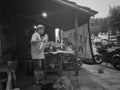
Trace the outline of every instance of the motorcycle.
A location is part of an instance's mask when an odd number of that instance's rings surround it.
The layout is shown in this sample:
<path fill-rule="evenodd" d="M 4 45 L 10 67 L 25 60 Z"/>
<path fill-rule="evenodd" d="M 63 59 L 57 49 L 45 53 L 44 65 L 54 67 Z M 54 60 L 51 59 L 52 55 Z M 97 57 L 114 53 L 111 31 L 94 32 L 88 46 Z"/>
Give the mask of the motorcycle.
<path fill-rule="evenodd" d="M 120 70 L 120 48 L 116 48 L 112 49 L 111 47 L 113 46 L 109 45 L 105 47 L 99 46 L 95 47 L 97 48 L 97 52 L 98 52 L 95 56 L 94 54 L 94 59 L 96 64 L 100 64 L 104 62 L 106 63 L 110 63 L 112 65 L 118 70 Z"/>
<path fill-rule="evenodd" d="M 113 66 L 118 70 L 120 70 L 120 49 L 116 49 L 115 52 L 117 53 L 113 56 L 112 61 L 113 59 Z"/>

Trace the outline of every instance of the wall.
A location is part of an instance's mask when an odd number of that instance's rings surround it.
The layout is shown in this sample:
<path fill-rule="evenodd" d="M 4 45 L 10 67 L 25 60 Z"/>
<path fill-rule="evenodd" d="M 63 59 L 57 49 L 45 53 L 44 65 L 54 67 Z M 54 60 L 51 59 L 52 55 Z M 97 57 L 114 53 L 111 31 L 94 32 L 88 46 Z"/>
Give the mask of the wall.
<path fill-rule="evenodd" d="M 15 44 L 14 37 L 14 30 L 13 26 L 14 28 L 13 22 L 14 24 L 14 18 L 11 12 L 7 9 L 0 9 L 0 52 L 1 50 L 0 54 L 3 60 L 3 61 L 14 60 L 14 54 L 13 56 L 14 50 L 15 49 L 13 49 Z"/>

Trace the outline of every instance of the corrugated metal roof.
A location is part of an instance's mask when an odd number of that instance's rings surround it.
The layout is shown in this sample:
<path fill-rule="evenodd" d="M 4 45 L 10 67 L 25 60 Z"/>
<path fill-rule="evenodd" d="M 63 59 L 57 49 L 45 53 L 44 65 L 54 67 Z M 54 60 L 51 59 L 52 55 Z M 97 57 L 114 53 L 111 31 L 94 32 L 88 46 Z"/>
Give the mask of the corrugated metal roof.
<path fill-rule="evenodd" d="M 74 2 L 73 2 L 66 0 L 11 0 L 13 1 L 9 0 L 7 0 L 2 4 L 3 6 L 3 8 L 9 8 L 9 10 L 10 10 L 17 15 L 20 16 L 31 19 L 32 20 L 34 20 L 40 23 L 42 23 L 48 25 L 52 27 L 58 27 L 64 30 L 68 30 L 74 28 L 75 18 L 74 16 L 77 15 L 78 17 L 78 22 L 79 26 L 84 24 L 84 23 L 88 22 L 89 18 L 97 13 L 96 11 L 92 10 L 89 8 L 78 5 Z M 43 18 L 42 15 L 43 12 L 45 12 L 49 15 L 48 16 L 47 18 Z"/>
<path fill-rule="evenodd" d="M 82 11 L 88 13 L 92 15 L 94 15 L 98 13 L 97 11 L 93 10 L 90 8 L 83 6 L 79 5 L 75 2 L 67 0 L 55 0 L 63 3 L 66 3 L 64 4 L 68 5 Z"/>

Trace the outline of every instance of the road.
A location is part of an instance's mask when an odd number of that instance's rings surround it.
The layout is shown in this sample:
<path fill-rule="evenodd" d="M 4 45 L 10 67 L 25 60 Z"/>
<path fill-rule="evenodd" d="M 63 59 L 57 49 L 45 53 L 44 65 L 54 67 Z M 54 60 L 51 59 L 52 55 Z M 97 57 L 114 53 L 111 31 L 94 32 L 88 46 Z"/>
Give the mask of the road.
<path fill-rule="evenodd" d="M 120 90 L 120 71 L 115 70 L 110 64 L 106 66 L 104 64 L 100 65 L 89 65 L 83 64 L 80 71 L 79 72 L 78 81 L 79 81 L 78 85 L 79 89 L 76 90 Z M 102 66 L 104 73 L 99 73 L 99 68 L 101 68 Z"/>

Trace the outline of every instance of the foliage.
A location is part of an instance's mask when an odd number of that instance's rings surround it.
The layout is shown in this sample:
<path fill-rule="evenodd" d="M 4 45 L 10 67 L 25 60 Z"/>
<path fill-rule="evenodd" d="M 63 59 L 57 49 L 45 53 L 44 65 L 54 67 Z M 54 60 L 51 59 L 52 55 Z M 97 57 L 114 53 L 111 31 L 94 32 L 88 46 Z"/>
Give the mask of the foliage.
<path fill-rule="evenodd" d="M 111 8 L 110 9 L 110 13 L 109 11 L 110 15 L 110 23 L 113 33 L 117 31 L 115 30 L 119 30 L 120 32 L 120 6 L 115 7 Z"/>
<path fill-rule="evenodd" d="M 118 29 L 120 32 L 120 6 L 118 6 L 116 7 L 110 8 L 109 14 L 110 15 L 104 18 L 100 18 L 92 19 L 90 21 L 91 29 L 91 33 L 96 35 L 100 32 L 105 32 L 112 31 L 113 34 L 115 34 Z"/>
<path fill-rule="evenodd" d="M 107 32 L 109 30 L 110 26 L 109 22 L 109 18 L 108 17 L 106 18 L 101 18 L 91 19 L 90 23 L 91 27 L 91 32 L 96 35 L 100 32 Z"/>

